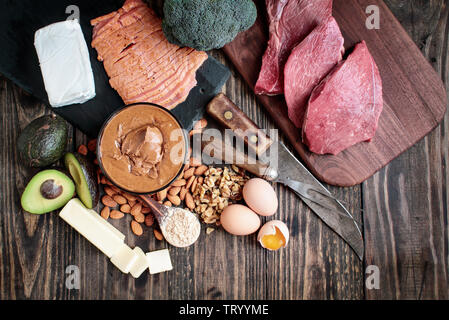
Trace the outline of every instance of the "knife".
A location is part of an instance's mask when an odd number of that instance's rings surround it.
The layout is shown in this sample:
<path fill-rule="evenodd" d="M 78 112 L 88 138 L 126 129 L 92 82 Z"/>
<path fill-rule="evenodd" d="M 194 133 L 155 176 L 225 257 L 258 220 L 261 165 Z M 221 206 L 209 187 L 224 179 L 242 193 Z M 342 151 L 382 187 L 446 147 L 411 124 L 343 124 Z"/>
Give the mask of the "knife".
<path fill-rule="evenodd" d="M 205 111 L 223 127 L 233 130 L 234 134 L 243 140 L 255 155 L 260 156 L 268 151 L 271 157 L 277 157 L 276 165 L 270 165 L 273 161 L 261 162 L 243 154 L 236 148 L 232 153 L 226 152 L 222 141 L 209 141 L 208 146 L 209 150 L 213 150 L 213 157 L 238 166 L 252 173 L 269 181 L 283 184 L 293 190 L 310 208 L 314 212 L 350 246 L 362 261 L 364 254 L 364 243 L 361 230 L 351 213 L 345 208 L 339 200 L 332 196 L 328 189 L 324 187 L 288 149 L 281 141 L 274 141 L 268 136 L 251 120 L 228 98 L 220 92 L 208 105 Z M 245 161 L 236 161 L 237 157 Z"/>

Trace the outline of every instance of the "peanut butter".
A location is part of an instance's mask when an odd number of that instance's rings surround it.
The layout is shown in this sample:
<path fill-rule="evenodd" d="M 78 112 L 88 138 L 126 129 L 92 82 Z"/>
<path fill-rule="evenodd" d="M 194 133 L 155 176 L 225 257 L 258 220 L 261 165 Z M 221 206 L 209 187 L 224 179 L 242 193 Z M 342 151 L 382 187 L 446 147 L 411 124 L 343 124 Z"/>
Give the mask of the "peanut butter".
<path fill-rule="evenodd" d="M 151 193 L 165 186 L 175 178 L 182 168 L 186 152 L 186 141 L 182 129 L 174 117 L 165 110 L 151 105 L 140 104 L 125 108 L 118 113 L 105 125 L 100 138 L 99 159 L 106 174 L 110 180 L 125 190 L 137 193 Z"/>

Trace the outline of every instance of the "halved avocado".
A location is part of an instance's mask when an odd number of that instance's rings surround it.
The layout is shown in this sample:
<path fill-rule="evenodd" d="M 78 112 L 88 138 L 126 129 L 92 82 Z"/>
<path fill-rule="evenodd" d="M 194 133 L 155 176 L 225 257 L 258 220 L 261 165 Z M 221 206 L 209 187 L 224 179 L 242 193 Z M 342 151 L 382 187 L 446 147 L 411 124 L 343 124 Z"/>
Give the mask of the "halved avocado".
<path fill-rule="evenodd" d="M 65 165 L 69 171 L 75 183 L 76 188 L 76 192 L 78 196 L 85 206 L 90 209 L 96 206 L 98 202 L 99 196 L 99 190 L 95 173 L 95 167 L 86 157 L 79 154 L 67 153 L 64 157 L 64 161 Z"/>
<path fill-rule="evenodd" d="M 73 196 L 75 192 L 75 186 L 72 180 L 65 174 L 57 170 L 49 169 L 38 173 L 30 180 L 23 193 L 21 199 L 22 208 L 29 213 L 38 214 L 42 214 L 50 212 L 63 207 Z"/>

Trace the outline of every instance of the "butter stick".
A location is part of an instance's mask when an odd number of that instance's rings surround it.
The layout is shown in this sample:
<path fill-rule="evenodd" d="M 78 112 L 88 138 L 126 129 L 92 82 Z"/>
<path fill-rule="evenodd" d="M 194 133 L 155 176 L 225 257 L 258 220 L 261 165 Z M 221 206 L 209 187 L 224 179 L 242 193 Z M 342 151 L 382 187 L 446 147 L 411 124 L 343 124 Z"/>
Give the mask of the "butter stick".
<path fill-rule="evenodd" d="M 124 243 L 125 235 L 121 233 L 106 221 L 94 211 L 86 208 L 79 199 L 71 199 L 60 212 L 59 216 L 64 220 L 88 240 L 106 255 L 110 258 L 115 255 Z"/>

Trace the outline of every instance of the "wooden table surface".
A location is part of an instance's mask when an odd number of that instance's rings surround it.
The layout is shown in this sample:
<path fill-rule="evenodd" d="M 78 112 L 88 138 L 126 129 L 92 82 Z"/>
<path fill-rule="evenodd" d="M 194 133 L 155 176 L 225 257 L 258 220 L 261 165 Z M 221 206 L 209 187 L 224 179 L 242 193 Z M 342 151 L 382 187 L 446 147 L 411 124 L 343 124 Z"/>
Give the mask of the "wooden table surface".
<path fill-rule="evenodd" d="M 449 137 L 449 119 L 447 114 L 443 123 L 428 136 L 361 185 L 351 188 L 330 187 L 331 192 L 346 203 L 363 227 L 366 252 L 365 260 L 361 262 L 346 244 L 314 215 L 292 192 L 281 186 L 275 186 L 280 205 L 276 218 L 287 222 L 291 232 L 290 243 L 286 249 L 273 253 L 261 249 L 254 237 L 233 237 L 220 230 L 208 235 L 202 234 L 200 239 L 193 247 L 186 249 L 170 248 L 174 271 L 152 276 L 146 273 L 137 280 L 120 272 L 92 245 L 53 213 L 40 216 L 24 213 L 20 206 L 20 195 L 32 174 L 37 171 L 21 166 L 16 149 L 17 135 L 28 122 L 51 111 L 8 81 L 0 76 L 0 106 L 1 110 L 0 157 L 0 300 L 7 299 L 448 299 L 449 243 L 448 225 Z M 449 0 L 385 0 L 388 5 L 445 82 L 448 89 L 449 71 Z M 273 124 L 256 101 L 254 95 L 222 53 L 217 51 L 214 55 L 231 68 L 233 75 L 223 90 L 233 100 L 262 128 L 274 128 Z M 167 243 L 158 241 L 153 237 L 135 238 L 128 229 L 123 230 L 131 247 L 137 244 L 147 251 L 168 247 Z M 80 289 L 66 288 L 66 269 L 71 264 L 80 269 Z M 377 266 L 379 271 L 379 289 L 369 289 L 365 285 L 371 265 Z M 68 150 L 73 150 L 88 138 L 71 126 Z"/>

